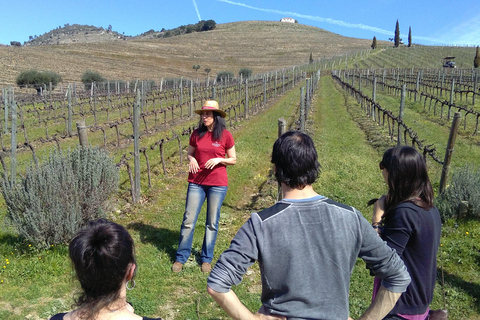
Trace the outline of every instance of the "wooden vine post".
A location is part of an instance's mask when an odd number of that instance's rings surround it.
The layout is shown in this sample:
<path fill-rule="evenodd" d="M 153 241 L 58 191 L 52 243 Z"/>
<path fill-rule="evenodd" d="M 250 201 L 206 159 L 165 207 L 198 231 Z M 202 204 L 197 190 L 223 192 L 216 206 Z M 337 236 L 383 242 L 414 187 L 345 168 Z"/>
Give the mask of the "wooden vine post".
<path fill-rule="evenodd" d="M 306 88 L 302 87 L 300 89 L 300 130 L 301 132 L 305 132 L 305 89 Z"/>
<path fill-rule="evenodd" d="M 310 100 L 311 82 L 311 78 L 307 78 L 306 81 L 306 88 L 305 95 L 306 93 L 305 104 L 305 120 L 308 115 L 310 106 Z"/>
<path fill-rule="evenodd" d="M 134 104 L 133 117 L 134 142 L 134 187 L 133 202 L 135 203 L 139 200 L 140 196 L 140 171 L 139 138 L 140 113 L 141 105 L 141 93 L 140 89 L 137 89 L 136 96 L 136 103 Z"/>
<path fill-rule="evenodd" d="M 67 131 L 69 136 L 72 136 L 72 106 L 71 85 L 69 84 L 67 91 L 68 109 Z"/>
<path fill-rule="evenodd" d="M 4 123 L 4 133 L 7 134 L 8 132 L 8 127 L 9 109 L 9 101 L 7 88 L 4 88 L 3 91 L 4 105 L 5 107 L 4 112 L 5 110 Z"/>
<path fill-rule="evenodd" d="M 441 194 L 445 190 L 447 177 L 450 166 L 452 154 L 453 153 L 458 129 L 460 122 L 461 116 L 460 112 L 456 112 L 453 119 L 449 137 L 444 160 L 441 177 L 440 184 L 439 193 Z"/>
<path fill-rule="evenodd" d="M 248 119 L 248 110 L 249 106 L 248 101 L 248 81 L 249 80 L 245 79 L 245 97 L 244 114 L 244 118 L 247 119 Z"/>
<path fill-rule="evenodd" d="M 263 79 L 264 83 L 263 88 L 264 89 L 263 92 L 263 105 L 266 106 L 267 102 L 267 79 L 265 75 Z"/>
<path fill-rule="evenodd" d="M 376 90 L 377 82 L 377 78 L 378 77 L 374 76 L 373 83 L 372 96 L 372 100 L 374 104 L 376 101 Z M 375 119 L 375 109 L 373 106 L 372 111 L 372 117 L 374 121 Z"/>
<path fill-rule="evenodd" d="M 294 65 L 292 68 L 292 88 L 296 87 L 295 86 L 295 72 L 296 70 Z"/>
<path fill-rule="evenodd" d="M 190 102 L 189 117 L 190 119 L 193 115 L 193 111 L 194 107 L 193 102 L 193 80 L 191 80 L 190 83 Z"/>
<path fill-rule="evenodd" d="M 416 83 L 415 87 L 414 100 L 416 103 L 417 99 L 417 95 L 419 90 L 420 80 L 420 72 L 418 72 L 417 75 Z"/>
<path fill-rule="evenodd" d="M 448 111 L 448 115 L 447 117 L 449 121 L 451 114 L 451 106 L 453 105 L 454 95 L 455 85 L 455 81 L 453 77 L 452 79 L 450 95 L 450 98 Z"/>
<path fill-rule="evenodd" d="M 79 142 L 82 147 L 84 147 L 88 146 L 88 141 L 86 128 L 84 119 L 76 122 L 77 130 L 79 138 Z"/>
<path fill-rule="evenodd" d="M 110 85 L 110 81 L 107 81 L 107 104 L 108 108 L 107 110 L 111 108 L 111 100 Z"/>
<path fill-rule="evenodd" d="M 401 124 L 400 124 L 403 120 L 404 111 L 405 103 L 406 88 L 406 84 L 404 84 L 402 85 L 401 98 L 399 116 L 398 128 L 397 143 L 398 146 L 401 145 L 401 134 L 400 130 Z"/>
<path fill-rule="evenodd" d="M 279 137 L 285 133 L 286 129 L 286 121 L 284 118 L 280 118 L 279 120 L 278 118 L 278 137 Z M 277 201 L 281 201 L 279 200 L 283 199 L 283 192 L 281 186 L 282 185 L 278 182 L 277 181 L 278 186 L 277 199 Z"/>
<path fill-rule="evenodd" d="M 477 93 L 478 78 L 478 74 L 479 73 L 475 72 L 474 80 L 473 93 L 474 91 L 472 99 L 472 105 L 475 105 L 475 97 Z"/>
<path fill-rule="evenodd" d="M 274 98 L 276 98 L 277 94 L 277 81 L 278 73 L 279 72 L 275 71 L 275 75 L 274 88 Z"/>
<path fill-rule="evenodd" d="M 17 160 L 16 156 L 17 150 L 17 108 L 13 90 L 10 86 L 9 91 L 11 111 L 11 183 L 13 186 L 16 182 L 16 170 Z"/>
<path fill-rule="evenodd" d="M 181 77 L 180 82 L 180 99 L 179 104 L 182 105 L 183 103 L 183 77 Z"/>

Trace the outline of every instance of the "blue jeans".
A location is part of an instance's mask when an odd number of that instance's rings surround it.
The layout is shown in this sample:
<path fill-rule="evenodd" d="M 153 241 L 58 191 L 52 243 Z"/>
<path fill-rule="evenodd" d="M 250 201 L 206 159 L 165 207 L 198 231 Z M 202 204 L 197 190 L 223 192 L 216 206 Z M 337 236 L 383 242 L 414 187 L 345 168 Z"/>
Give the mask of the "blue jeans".
<path fill-rule="evenodd" d="M 210 263 L 213 259 L 214 248 L 216 240 L 220 215 L 220 211 L 222 204 L 227 192 L 227 186 L 208 186 L 189 183 L 188 188 L 184 215 L 180 233 L 179 245 L 176 255 L 176 261 L 184 264 L 190 256 L 193 239 L 195 225 L 203 203 L 207 198 L 207 209 L 205 229 L 205 233 L 202 247 L 201 258 L 202 263 Z"/>

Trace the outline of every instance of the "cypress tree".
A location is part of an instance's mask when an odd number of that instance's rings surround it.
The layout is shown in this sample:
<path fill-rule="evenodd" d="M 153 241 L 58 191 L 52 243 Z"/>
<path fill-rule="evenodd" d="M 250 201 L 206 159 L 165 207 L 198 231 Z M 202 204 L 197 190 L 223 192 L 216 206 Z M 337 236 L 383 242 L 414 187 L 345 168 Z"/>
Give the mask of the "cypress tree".
<path fill-rule="evenodd" d="M 474 60 L 474 68 L 476 68 L 480 67 L 480 50 L 478 45 L 476 49 L 476 54 Z"/>
<path fill-rule="evenodd" d="M 400 41 L 400 36 L 399 23 L 397 18 L 395 30 L 394 45 L 395 48 L 399 47 Z"/>
<path fill-rule="evenodd" d="M 376 49 L 377 45 L 377 40 L 375 36 L 374 35 L 371 47 L 372 49 Z"/>
<path fill-rule="evenodd" d="M 411 27 L 409 27 L 408 42 L 408 47 L 411 47 L 412 43 Z"/>

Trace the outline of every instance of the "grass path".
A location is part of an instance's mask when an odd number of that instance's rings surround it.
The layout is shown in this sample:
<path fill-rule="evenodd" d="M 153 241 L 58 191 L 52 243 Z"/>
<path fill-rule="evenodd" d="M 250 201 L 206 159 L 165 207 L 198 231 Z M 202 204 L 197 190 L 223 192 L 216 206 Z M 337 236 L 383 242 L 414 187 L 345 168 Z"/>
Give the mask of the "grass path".
<path fill-rule="evenodd" d="M 348 108 L 355 108 L 353 100 L 339 91 L 329 76 L 322 79 L 312 118 L 312 124 L 308 129 L 314 140 L 319 156 L 319 162 L 323 168 L 318 181 L 314 186 L 317 192 L 338 201 L 355 207 L 360 210 L 367 219 L 371 219 L 371 208 L 366 207 L 367 201 L 384 193 L 384 183 L 378 167 L 380 152 L 372 148 L 367 142 L 365 135 L 351 118 L 348 112 Z M 355 318 L 359 316 L 368 306 L 371 295 L 372 281 L 363 262 L 358 260 L 351 281 L 350 304 L 350 315 Z"/>

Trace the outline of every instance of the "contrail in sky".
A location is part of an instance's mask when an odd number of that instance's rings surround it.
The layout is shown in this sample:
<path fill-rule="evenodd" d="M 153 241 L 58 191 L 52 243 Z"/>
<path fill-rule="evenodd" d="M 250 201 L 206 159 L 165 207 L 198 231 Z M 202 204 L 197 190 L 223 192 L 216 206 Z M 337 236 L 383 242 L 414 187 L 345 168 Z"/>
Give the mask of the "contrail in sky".
<path fill-rule="evenodd" d="M 328 23 L 344 27 L 360 29 L 371 31 L 382 34 L 386 35 L 393 36 L 392 31 L 366 25 L 362 24 L 354 24 L 342 21 L 329 18 L 317 17 L 319 16 L 306 15 L 293 12 L 288 12 L 272 9 L 268 9 L 260 8 L 241 3 L 228 0 L 217 0 L 217 1 L 239 6 L 255 10 L 260 11 L 279 14 L 286 16 L 292 16 L 309 20 Z M 418 39 L 422 39 L 430 41 L 441 42 L 441 41 L 435 39 L 424 37 L 415 37 Z"/>
<path fill-rule="evenodd" d="M 193 4 L 197 14 L 198 18 L 199 22 L 200 21 L 202 20 L 197 6 L 196 1 L 197 0 L 192 0 Z"/>

